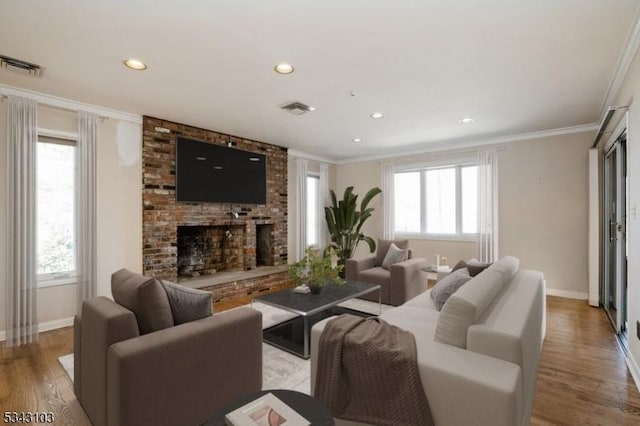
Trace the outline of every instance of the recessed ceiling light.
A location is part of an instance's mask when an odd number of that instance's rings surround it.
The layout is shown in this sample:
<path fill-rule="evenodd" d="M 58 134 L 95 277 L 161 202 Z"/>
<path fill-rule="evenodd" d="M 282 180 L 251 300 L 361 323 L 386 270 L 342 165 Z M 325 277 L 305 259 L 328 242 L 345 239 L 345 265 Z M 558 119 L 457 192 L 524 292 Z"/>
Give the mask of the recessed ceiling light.
<path fill-rule="evenodd" d="M 216 170 L 221 170 L 224 168 L 221 166 L 214 166 L 213 169 Z"/>
<path fill-rule="evenodd" d="M 125 60 L 124 63 L 128 68 L 135 70 L 145 70 L 147 67 L 147 65 L 138 59 L 131 58 Z"/>
<path fill-rule="evenodd" d="M 474 119 L 469 117 L 466 117 L 459 120 L 460 125 L 461 124 L 470 124 L 474 122 L 475 121 Z"/>
<path fill-rule="evenodd" d="M 277 64 L 274 68 L 275 71 L 280 74 L 289 74 L 293 73 L 294 69 L 292 65 L 284 63 L 280 63 L 282 64 Z"/>
<path fill-rule="evenodd" d="M 206 157 L 200 156 L 199 156 L 195 158 L 197 159 L 195 160 L 202 161 L 206 161 Z"/>
<path fill-rule="evenodd" d="M 355 138 L 351 141 L 353 141 L 353 143 L 361 143 L 362 141 L 363 140 L 359 138 Z"/>
<path fill-rule="evenodd" d="M 260 158 L 256 157 L 250 157 L 249 160 L 255 162 L 259 162 L 260 160 Z"/>
<path fill-rule="evenodd" d="M 375 112 L 370 115 L 370 117 L 373 119 L 380 119 L 384 117 L 385 116 L 381 113 L 379 112 Z"/>

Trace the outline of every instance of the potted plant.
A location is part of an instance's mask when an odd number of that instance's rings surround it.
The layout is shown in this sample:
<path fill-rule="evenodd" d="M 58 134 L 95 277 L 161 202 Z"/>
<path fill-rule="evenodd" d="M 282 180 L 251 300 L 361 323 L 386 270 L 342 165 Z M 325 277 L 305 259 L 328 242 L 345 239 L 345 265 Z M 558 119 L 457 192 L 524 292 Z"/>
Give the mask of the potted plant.
<path fill-rule="evenodd" d="M 333 247 L 329 247 L 320 254 L 318 249 L 308 248 L 305 252 L 305 256 L 299 261 L 290 265 L 288 269 L 290 277 L 292 278 L 296 285 L 306 284 L 314 294 L 319 292 L 322 287 L 328 284 L 342 284 L 343 280 L 339 277 L 343 267 L 342 265 L 338 265 L 336 251 Z"/>
<path fill-rule="evenodd" d="M 351 258 L 359 242 L 364 240 L 368 245 L 372 253 L 376 248 L 376 242 L 370 237 L 364 235 L 361 231 L 363 224 L 372 214 L 374 208 L 368 206 L 372 199 L 377 195 L 383 191 L 379 188 L 375 187 L 368 191 L 362 200 L 359 211 L 357 208 L 357 201 L 358 195 L 353 193 L 353 188 L 352 186 L 345 189 L 343 199 L 338 202 L 335 194 L 333 190 L 330 191 L 332 205 L 329 207 L 325 207 L 325 219 L 331 236 L 332 246 L 336 247 L 339 258 L 339 264 L 344 268 L 346 259 Z"/>

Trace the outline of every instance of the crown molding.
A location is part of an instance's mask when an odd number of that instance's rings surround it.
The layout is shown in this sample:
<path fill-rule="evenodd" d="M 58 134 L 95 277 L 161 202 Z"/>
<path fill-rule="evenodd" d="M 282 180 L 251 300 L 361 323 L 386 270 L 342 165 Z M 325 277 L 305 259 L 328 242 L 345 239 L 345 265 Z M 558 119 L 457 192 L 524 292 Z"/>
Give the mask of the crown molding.
<path fill-rule="evenodd" d="M 142 116 L 139 115 L 81 102 L 20 88 L 0 84 L 0 96 L 7 96 L 11 95 L 18 96 L 34 100 L 40 104 L 75 112 L 82 111 L 92 113 L 104 118 L 109 118 L 121 121 L 125 121 L 137 124 L 142 124 Z"/>
<path fill-rule="evenodd" d="M 415 155 L 477 147 L 489 145 L 514 143 L 522 141 L 558 136 L 596 131 L 598 127 L 597 123 L 588 124 L 561 128 L 548 130 L 501 136 L 476 139 L 463 139 L 443 141 L 425 144 L 421 147 L 417 149 L 402 151 L 396 151 L 392 154 L 383 154 L 361 157 L 357 157 L 336 161 L 338 165 L 364 161 L 380 160 L 403 157 L 410 155 Z"/>
<path fill-rule="evenodd" d="M 287 150 L 289 156 L 311 160 L 321 162 L 332 164 L 340 164 L 336 160 L 326 157 L 310 154 L 305 152 L 292 149 Z"/>
<path fill-rule="evenodd" d="M 599 123 L 602 122 L 607 112 L 608 107 L 613 105 L 617 97 L 637 52 L 640 47 L 640 11 L 639 9 L 624 48 L 618 60 L 616 67 L 600 109 L 601 111 Z"/>

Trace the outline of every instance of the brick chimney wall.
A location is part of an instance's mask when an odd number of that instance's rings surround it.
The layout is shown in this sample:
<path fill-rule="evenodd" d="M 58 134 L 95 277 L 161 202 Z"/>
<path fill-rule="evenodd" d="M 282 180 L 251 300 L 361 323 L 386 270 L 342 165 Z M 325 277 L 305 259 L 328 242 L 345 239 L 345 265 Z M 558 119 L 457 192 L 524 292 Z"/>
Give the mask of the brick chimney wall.
<path fill-rule="evenodd" d="M 256 269 L 256 226 L 265 224 L 272 225 L 273 244 L 270 264 L 277 266 L 287 264 L 287 149 L 278 146 L 198 128 L 161 119 L 145 116 L 143 120 L 143 271 L 145 275 L 176 281 L 178 272 L 177 257 L 177 226 L 245 226 L 245 243 L 243 249 L 244 270 Z M 218 145 L 225 145 L 231 141 L 235 148 L 266 155 L 267 205 L 183 202 L 176 201 L 175 161 L 177 135 Z M 238 218 L 232 217 L 232 212 L 238 212 Z M 169 129 L 167 133 L 161 129 Z"/>

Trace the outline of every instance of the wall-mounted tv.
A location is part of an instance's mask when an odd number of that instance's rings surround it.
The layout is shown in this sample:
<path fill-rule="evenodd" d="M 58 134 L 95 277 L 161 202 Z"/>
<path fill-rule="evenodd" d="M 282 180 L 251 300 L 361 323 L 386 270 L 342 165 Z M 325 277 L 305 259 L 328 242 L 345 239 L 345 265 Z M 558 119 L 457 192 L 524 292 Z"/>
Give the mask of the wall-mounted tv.
<path fill-rule="evenodd" d="M 176 152 L 176 201 L 233 203 L 244 204 L 266 204 L 266 156 L 264 155 L 224 146 L 216 145 L 178 136 Z"/>

